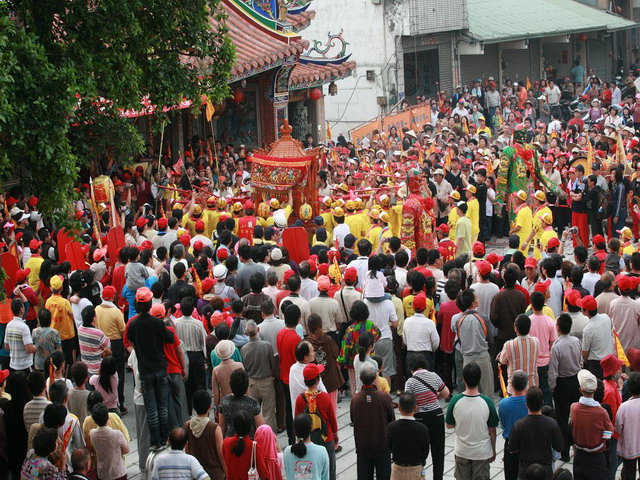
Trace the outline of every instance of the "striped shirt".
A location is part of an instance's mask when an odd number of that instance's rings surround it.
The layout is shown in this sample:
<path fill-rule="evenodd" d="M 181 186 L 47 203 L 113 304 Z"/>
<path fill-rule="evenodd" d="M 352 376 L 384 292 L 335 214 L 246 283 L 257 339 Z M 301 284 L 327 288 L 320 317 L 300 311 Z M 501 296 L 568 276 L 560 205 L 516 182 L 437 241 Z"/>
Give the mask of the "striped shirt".
<path fill-rule="evenodd" d="M 104 350 L 110 347 L 110 341 L 102 331 L 93 327 L 80 326 L 78 329 L 78 337 L 82 361 L 86 363 L 90 375 L 98 374 L 102 360 L 102 355 Z"/>
<path fill-rule="evenodd" d="M 413 376 L 408 379 L 405 384 L 405 391 L 413 393 L 416 401 L 417 413 L 421 413 L 435 411 L 442 411 L 435 392 L 440 392 L 444 389 L 445 385 L 441 378 L 436 374 L 427 370 L 422 369 L 415 372 Z M 426 386 L 423 381 L 427 383 L 432 389 Z"/>
<path fill-rule="evenodd" d="M 179 338 L 184 344 L 186 351 L 193 352 L 202 351 L 206 358 L 206 338 L 207 334 L 201 321 L 189 316 L 190 317 L 183 316 L 175 320 L 175 329 Z"/>
<path fill-rule="evenodd" d="M 582 339 L 582 352 L 589 351 L 588 360 L 595 360 L 599 361 L 608 355 L 614 353 L 614 347 L 612 329 L 612 322 L 609 316 L 605 314 L 598 314 L 588 320 L 590 321 L 584 329 Z"/>
<path fill-rule="evenodd" d="M 196 458 L 180 450 L 172 450 L 156 457 L 152 475 L 152 480 L 199 480 L 209 477 Z"/>
<path fill-rule="evenodd" d="M 24 370 L 30 368 L 33 364 L 33 354 L 27 352 L 25 346 L 33 343 L 30 330 L 23 319 L 15 316 L 8 324 L 5 331 L 5 337 L 4 341 L 9 345 L 10 363 L 10 368 L 14 370 Z"/>
<path fill-rule="evenodd" d="M 28 432 L 33 424 L 39 423 L 39 419 L 41 414 L 44 410 L 51 402 L 44 397 L 35 397 L 25 405 L 23 412 L 23 418 L 24 422 L 27 432 Z"/>
<path fill-rule="evenodd" d="M 508 365 L 508 390 L 511 394 L 511 381 L 513 374 L 516 370 L 523 370 L 528 376 L 528 386 L 538 386 L 539 384 L 537 369 L 537 361 L 540 349 L 539 340 L 529 335 L 524 335 L 508 341 L 504 345 L 499 357 L 499 362 L 504 365 Z"/>

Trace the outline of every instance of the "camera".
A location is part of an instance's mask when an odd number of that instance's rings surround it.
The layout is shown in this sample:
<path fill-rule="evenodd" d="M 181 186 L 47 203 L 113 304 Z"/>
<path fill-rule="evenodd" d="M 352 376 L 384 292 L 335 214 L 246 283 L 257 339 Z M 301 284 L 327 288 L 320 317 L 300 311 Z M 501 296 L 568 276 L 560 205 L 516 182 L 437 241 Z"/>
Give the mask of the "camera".
<path fill-rule="evenodd" d="M 577 234 L 579 231 L 578 227 L 572 227 L 569 229 L 569 233 L 571 233 L 573 235 Z"/>

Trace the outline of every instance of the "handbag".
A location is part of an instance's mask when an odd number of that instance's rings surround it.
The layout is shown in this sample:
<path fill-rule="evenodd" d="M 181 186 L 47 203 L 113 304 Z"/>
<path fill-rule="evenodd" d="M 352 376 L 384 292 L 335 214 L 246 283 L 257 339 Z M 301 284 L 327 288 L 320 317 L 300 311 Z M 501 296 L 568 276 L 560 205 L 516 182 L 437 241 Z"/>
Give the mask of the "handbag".
<path fill-rule="evenodd" d="M 256 453 L 256 443 L 254 440 L 252 443 L 252 447 L 251 460 L 250 467 L 247 474 L 247 480 L 260 480 L 259 475 L 257 470 Z"/>

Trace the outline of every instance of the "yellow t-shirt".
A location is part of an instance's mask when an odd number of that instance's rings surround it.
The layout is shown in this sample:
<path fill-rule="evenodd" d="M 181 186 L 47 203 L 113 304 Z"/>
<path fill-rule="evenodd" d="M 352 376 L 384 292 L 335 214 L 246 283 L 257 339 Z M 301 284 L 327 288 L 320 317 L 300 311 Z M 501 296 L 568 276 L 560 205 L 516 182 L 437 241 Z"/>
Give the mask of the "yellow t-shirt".
<path fill-rule="evenodd" d="M 216 228 L 219 221 L 219 218 L 222 212 L 216 210 L 212 210 L 206 209 L 203 213 L 202 217 L 205 224 L 205 236 L 208 238 L 212 238 L 212 235 Z"/>
<path fill-rule="evenodd" d="M 345 223 L 349 228 L 351 233 L 359 240 L 366 236 L 366 232 L 363 225 L 361 216 L 358 214 L 350 214 L 345 217 Z"/>
<path fill-rule="evenodd" d="M 468 208 L 467 215 L 471 221 L 472 229 L 472 235 L 476 237 L 479 233 L 480 229 L 479 223 L 480 221 L 479 208 L 479 201 L 475 198 L 471 198 L 467 203 Z"/>
<path fill-rule="evenodd" d="M 622 254 L 625 255 L 631 255 L 636 251 L 633 245 L 633 241 L 629 241 L 624 243 L 622 249 Z"/>
<path fill-rule="evenodd" d="M 40 275 L 41 267 L 44 261 L 44 259 L 40 256 L 33 256 L 25 263 L 25 268 L 30 270 L 28 277 L 28 283 L 31 288 L 36 292 L 37 292 L 40 282 Z"/>
<path fill-rule="evenodd" d="M 54 294 L 48 298 L 45 304 L 45 308 L 51 312 L 51 327 L 58 331 L 62 340 L 67 340 L 72 339 L 75 335 L 73 313 L 70 302 L 58 294 Z"/>
<path fill-rule="evenodd" d="M 540 240 L 541 250 L 546 253 L 547 246 L 551 238 L 558 238 L 557 234 L 553 228 L 548 229 L 550 230 L 544 230 L 541 235 Z"/>
<path fill-rule="evenodd" d="M 378 379 L 380 390 L 389 394 L 390 394 L 390 387 L 388 382 L 385 377 L 379 375 Z"/>
<path fill-rule="evenodd" d="M 520 246 L 524 245 L 532 230 L 533 221 L 531 209 L 527 205 L 523 204 L 517 211 L 516 216 L 515 225 L 520 226 L 520 230 L 517 231 L 516 234 L 520 239 Z"/>
<path fill-rule="evenodd" d="M 379 240 L 382 229 L 380 226 L 376 225 L 370 229 L 367 237 L 370 242 L 372 245 L 372 252 L 376 254 L 379 244 Z"/>
<path fill-rule="evenodd" d="M 458 218 L 457 209 L 454 207 L 452 207 L 448 217 L 448 224 L 450 228 L 449 237 L 449 239 L 453 241 L 455 244 L 456 240 L 456 225 Z"/>
<path fill-rule="evenodd" d="M 548 206 L 544 206 L 538 209 L 533 215 L 533 225 L 537 230 L 537 231 L 534 237 L 535 240 L 540 240 L 544 231 L 546 227 L 546 223 L 542 221 L 541 217 L 548 213 L 553 214 Z"/>

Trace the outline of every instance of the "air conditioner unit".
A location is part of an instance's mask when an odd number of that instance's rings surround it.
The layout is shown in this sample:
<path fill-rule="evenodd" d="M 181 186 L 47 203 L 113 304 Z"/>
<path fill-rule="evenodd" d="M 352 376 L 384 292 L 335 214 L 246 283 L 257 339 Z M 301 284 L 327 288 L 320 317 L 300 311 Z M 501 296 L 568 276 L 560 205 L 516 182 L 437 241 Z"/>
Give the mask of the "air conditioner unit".
<path fill-rule="evenodd" d="M 366 80 L 369 81 L 375 81 L 376 74 L 374 70 L 366 70 Z"/>
<path fill-rule="evenodd" d="M 387 97 L 385 96 L 378 96 L 377 99 L 377 104 L 382 107 L 388 106 L 387 105 Z"/>

